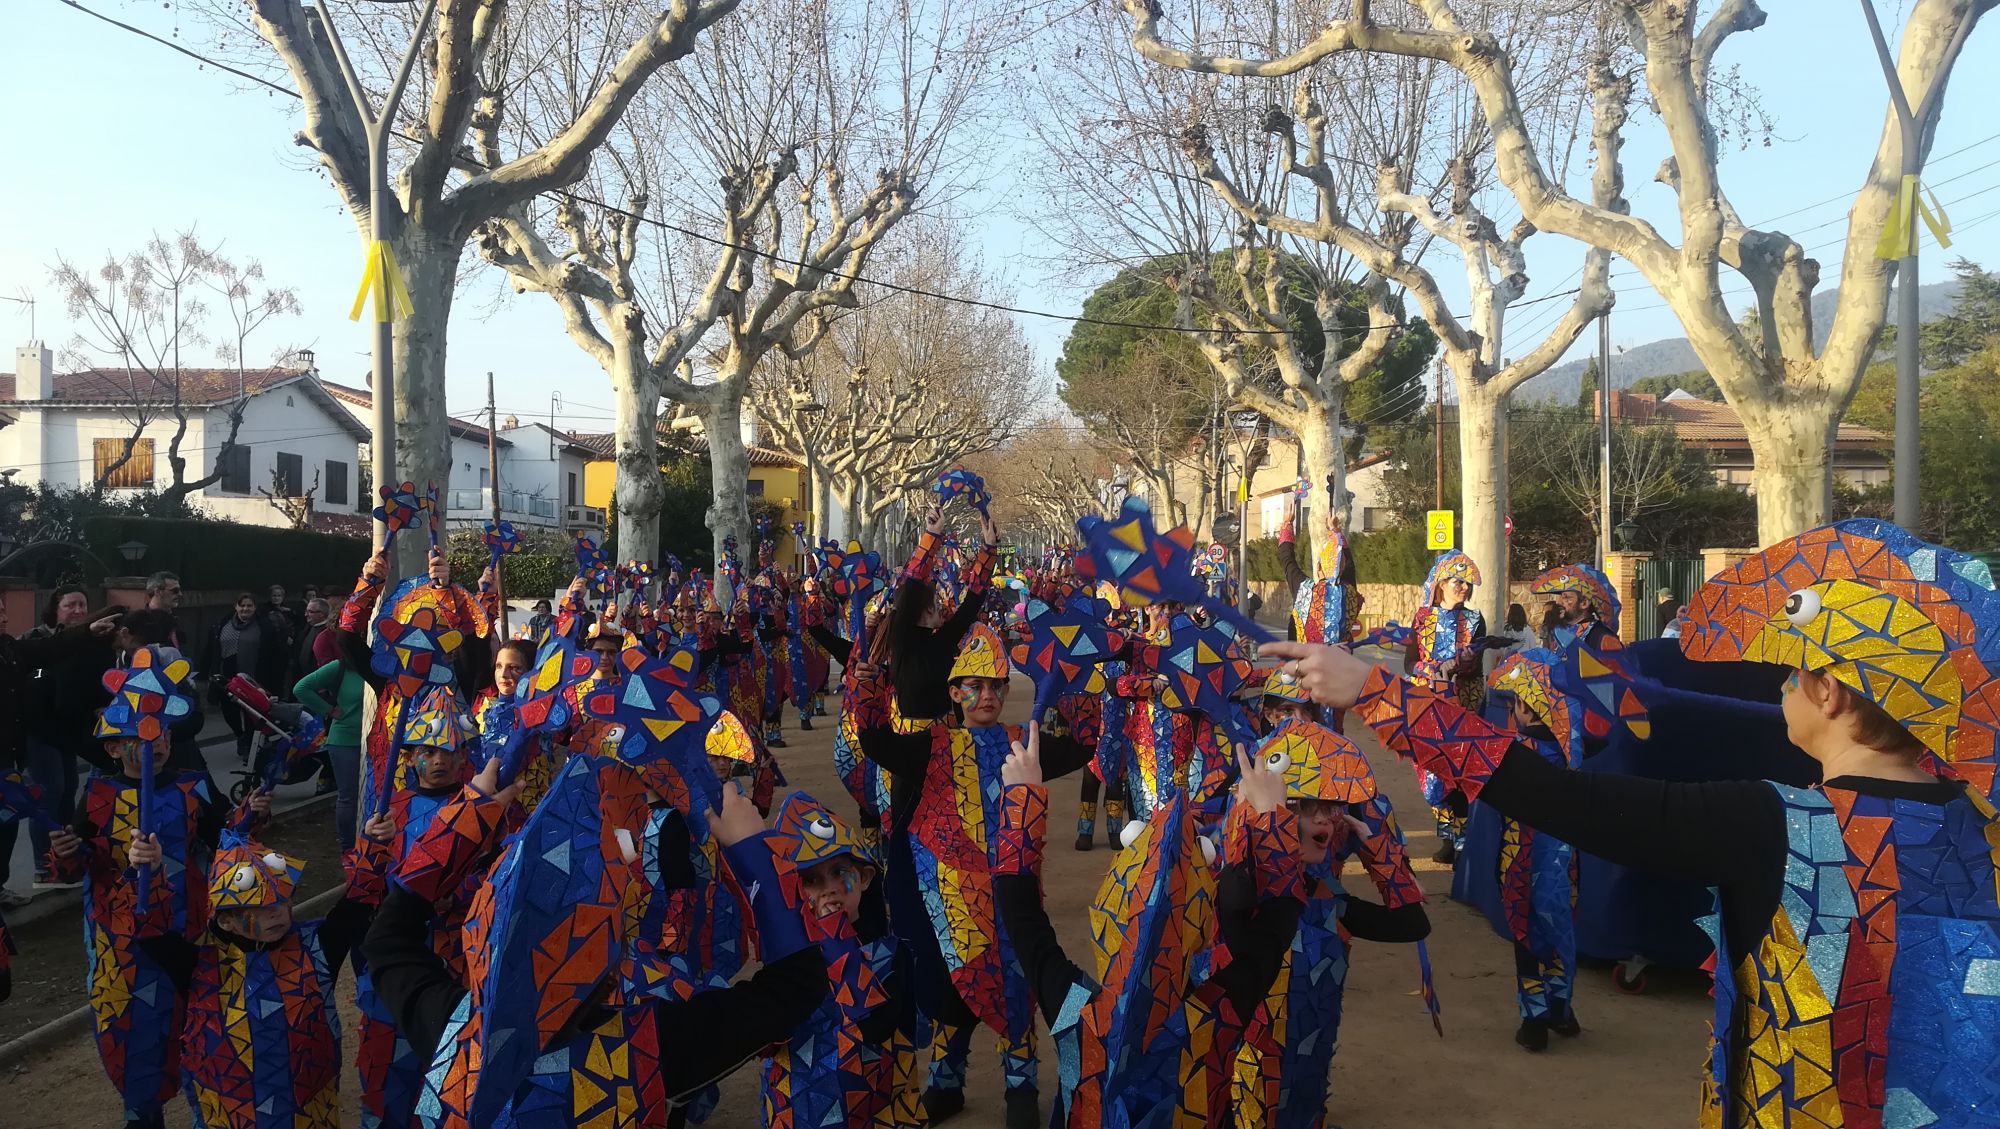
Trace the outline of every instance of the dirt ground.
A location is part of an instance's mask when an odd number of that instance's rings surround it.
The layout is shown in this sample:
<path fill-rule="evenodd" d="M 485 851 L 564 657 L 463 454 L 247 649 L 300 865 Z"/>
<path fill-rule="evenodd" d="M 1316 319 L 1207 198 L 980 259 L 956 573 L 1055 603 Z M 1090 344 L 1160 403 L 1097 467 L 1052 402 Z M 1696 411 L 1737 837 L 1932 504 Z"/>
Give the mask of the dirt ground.
<path fill-rule="evenodd" d="M 1358 724 L 1352 734 L 1376 763 L 1378 778 L 1404 817 L 1434 923 L 1430 949 L 1446 1032 L 1438 1039 L 1419 1000 L 1413 948 L 1357 943 L 1347 984 L 1341 1048 L 1335 1062 L 1328 1123 L 1350 1129 L 1419 1129 L 1441 1123 L 1497 1129 L 1667 1129 L 1694 1124 L 1709 1012 L 1705 977 L 1654 969 L 1647 996 L 1626 996 L 1613 989 L 1607 969 L 1580 972 L 1576 1007 L 1585 1031 L 1536 1057 L 1516 1048 L 1511 950 L 1474 910 L 1447 901 L 1450 873 L 1426 860 L 1436 847 L 1409 768 L 1388 759 Z M 119 1109 L 87 1034 L 0 1071 L 0 1124 L 13 1129 L 109 1129 L 119 1123 Z M 16 1001 L 0 1006 L 0 1042 L 31 1025 L 19 1015 L 54 1015 L 83 1003 L 80 926 L 72 913 L 21 931 Z M 1074 954 L 1086 944 L 1085 909 L 1113 855 L 1102 844 L 1089 854 L 1072 850 L 1076 781 L 1053 782 L 1051 841 L 1045 877 L 1052 918 Z M 845 811 L 849 804 L 832 769 L 830 718 L 807 734 L 788 729 L 789 748 L 779 755 L 792 784 Z M 971 1127 L 1000 1124 L 998 1057 L 983 1037 L 975 1042 L 967 1109 L 957 1122 Z M 754 1129 L 759 1119 L 754 1069 L 744 1069 L 725 1083 L 723 1106 L 708 1123 L 716 1129 Z M 329 841 L 331 813 L 323 808 L 280 832 L 289 850 Z M 306 887 L 317 892 L 338 869 L 323 849 L 312 855 Z M 345 1126 L 359 1124 L 351 1065 L 343 1085 Z M 1032 691 L 1017 678 L 1010 711 L 1023 714 Z M 1044 1038 L 1044 1094 L 1055 1087 L 1055 1068 Z M 351 990 L 342 979 L 343 1028 L 353 1029 Z M 179 1104 L 168 1110 L 169 1126 L 188 1126 L 188 1108 Z M 1350 887 L 1371 897 L 1365 878 L 1349 878 Z"/>

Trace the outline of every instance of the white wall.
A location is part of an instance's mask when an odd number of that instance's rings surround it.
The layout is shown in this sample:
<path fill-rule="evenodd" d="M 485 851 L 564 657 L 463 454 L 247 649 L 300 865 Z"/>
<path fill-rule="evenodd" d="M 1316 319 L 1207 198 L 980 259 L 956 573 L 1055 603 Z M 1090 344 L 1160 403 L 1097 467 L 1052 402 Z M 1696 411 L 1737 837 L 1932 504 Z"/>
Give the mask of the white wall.
<path fill-rule="evenodd" d="M 296 383 L 253 395 L 247 402 L 236 442 L 250 450 L 248 492 L 230 492 L 221 480 L 202 490 L 199 502 L 218 516 L 253 524 L 282 525 L 286 521 L 259 490 L 270 490 L 281 452 L 301 457 L 301 488 L 311 488 L 317 510 L 354 513 L 364 509 L 359 494 L 359 441 L 321 400 Z M 228 433 L 227 412 L 214 408 L 203 417 L 203 450 L 190 456 L 189 477 L 207 474 L 211 471 L 214 452 Z M 328 462 L 346 466 L 345 500 L 330 501 Z M 170 476 L 162 458 L 161 472 Z"/>
<path fill-rule="evenodd" d="M 553 525 L 561 526 L 567 507 L 585 505 L 585 457 L 541 427 L 528 424 L 499 433 L 510 445 L 499 450 L 500 476 L 504 489 L 553 500 L 556 507 Z M 570 487 L 572 476 L 575 484 L 573 499 Z M 536 518 L 534 524 L 542 524 L 542 519 Z"/>

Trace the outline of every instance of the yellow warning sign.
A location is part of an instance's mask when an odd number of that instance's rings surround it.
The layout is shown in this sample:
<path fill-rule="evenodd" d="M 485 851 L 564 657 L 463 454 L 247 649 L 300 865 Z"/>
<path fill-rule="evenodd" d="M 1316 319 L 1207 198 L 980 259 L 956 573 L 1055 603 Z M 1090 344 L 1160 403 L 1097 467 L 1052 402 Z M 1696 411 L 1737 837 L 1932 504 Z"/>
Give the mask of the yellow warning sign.
<path fill-rule="evenodd" d="M 1445 551 L 1455 548 L 1455 513 L 1450 510 L 1433 510 L 1426 513 L 1427 548 L 1432 551 Z"/>

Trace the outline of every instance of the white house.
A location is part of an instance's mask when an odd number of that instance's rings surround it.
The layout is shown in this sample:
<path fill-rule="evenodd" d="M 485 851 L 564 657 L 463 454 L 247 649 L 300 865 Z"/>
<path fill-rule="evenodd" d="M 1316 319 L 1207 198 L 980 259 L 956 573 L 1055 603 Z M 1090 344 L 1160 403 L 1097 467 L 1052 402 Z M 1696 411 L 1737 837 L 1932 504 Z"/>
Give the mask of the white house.
<path fill-rule="evenodd" d="M 369 510 L 361 452 L 369 431 L 340 405 L 318 378 L 307 353 L 292 367 L 243 370 L 206 368 L 181 370 L 179 414 L 172 409 L 170 392 L 138 370 L 100 368 L 56 374 L 50 349 L 36 341 L 16 351 L 15 373 L 0 374 L 0 472 L 14 470 L 21 480 L 77 488 L 104 477 L 110 490 L 165 489 L 173 484 L 168 448 L 184 414 L 187 426 L 178 450 L 187 463 L 183 478 L 193 481 L 220 470 L 220 478 L 191 495 L 190 501 L 224 519 L 276 527 L 289 523 L 267 494 L 313 498 L 316 527 L 350 527 Z M 235 444 L 217 466 L 229 436 L 230 411 L 240 397 L 244 404 Z M 134 439 L 130 456 L 120 463 L 127 439 Z"/>

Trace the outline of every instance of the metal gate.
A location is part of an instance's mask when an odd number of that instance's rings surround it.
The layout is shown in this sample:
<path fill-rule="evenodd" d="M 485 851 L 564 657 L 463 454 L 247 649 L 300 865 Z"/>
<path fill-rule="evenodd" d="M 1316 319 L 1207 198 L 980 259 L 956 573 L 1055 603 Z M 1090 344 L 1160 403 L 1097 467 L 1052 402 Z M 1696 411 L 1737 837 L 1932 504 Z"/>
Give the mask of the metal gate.
<path fill-rule="evenodd" d="M 1635 601 L 1638 606 L 1626 608 L 1626 636 L 1629 642 L 1659 638 L 1666 625 L 1659 614 L 1660 608 L 1658 593 L 1662 588 L 1669 589 L 1676 604 L 1684 605 L 1705 580 L 1704 563 L 1701 559 L 1645 559 L 1638 562 L 1638 593 Z"/>

